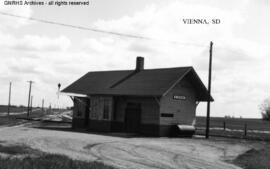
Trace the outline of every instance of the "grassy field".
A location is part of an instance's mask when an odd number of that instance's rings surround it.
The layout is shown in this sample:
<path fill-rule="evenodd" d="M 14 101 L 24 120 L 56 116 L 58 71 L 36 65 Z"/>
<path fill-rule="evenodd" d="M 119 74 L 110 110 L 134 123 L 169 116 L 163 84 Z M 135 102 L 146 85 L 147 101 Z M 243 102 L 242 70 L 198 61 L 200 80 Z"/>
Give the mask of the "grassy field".
<path fill-rule="evenodd" d="M 24 145 L 5 145 L 5 146 L 0 144 L 0 153 L 5 155 L 0 156 L 0 169 L 20 169 L 18 168 L 25 169 L 58 169 L 62 168 L 67 169 L 114 169 L 114 167 L 108 166 L 100 162 L 88 162 L 76 160 L 71 159 L 64 155 L 52 154 L 45 153 L 31 148 Z"/>
<path fill-rule="evenodd" d="M 266 140 L 270 140 L 270 121 L 267 121 L 259 119 L 230 118 L 212 117 L 210 120 L 210 135 L 217 136 L 225 136 L 243 138 L 253 139 Z M 204 117 L 196 117 L 196 126 L 197 130 L 196 133 L 199 134 L 204 134 L 205 132 L 205 128 L 206 118 Z"/>

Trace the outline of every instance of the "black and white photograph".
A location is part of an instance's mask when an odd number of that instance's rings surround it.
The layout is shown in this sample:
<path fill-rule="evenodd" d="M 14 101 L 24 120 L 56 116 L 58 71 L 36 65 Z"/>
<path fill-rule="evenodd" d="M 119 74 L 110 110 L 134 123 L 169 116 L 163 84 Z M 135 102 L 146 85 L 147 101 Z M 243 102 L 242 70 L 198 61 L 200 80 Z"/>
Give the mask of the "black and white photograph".
<path fill-rule="evenodd" d="M 270 1 L 264 0 L 95 0 L 0 0 L 0 169 L 270 169 Z"/>

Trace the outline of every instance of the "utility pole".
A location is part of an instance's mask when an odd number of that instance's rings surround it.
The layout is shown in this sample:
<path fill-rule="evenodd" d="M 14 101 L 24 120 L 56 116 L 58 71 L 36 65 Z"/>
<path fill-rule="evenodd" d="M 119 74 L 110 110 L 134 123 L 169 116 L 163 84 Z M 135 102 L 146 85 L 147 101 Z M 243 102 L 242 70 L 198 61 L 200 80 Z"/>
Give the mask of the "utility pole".
<path fill-rule="evenodd" d="M 27 81 L 29 82 L 29 89 L 28 102 L 27 114 L 27 118 L 29 118 L 30 108 L 30 102 L 31 92 L 31 88 L 33 81 L 29 80 L 31 81 Z"/>
<path fill-rule="evenodd" d="M 8 118 L 10 114 L 10 108 L 11 94 L 11 88 L 12 82 L 10 82 L 9 85 L 9 94 L 8 105 L 8 109 L 7 114 L 8 112 Z"/>
<path fill-rule="evenodd" d="M 213 43 L 211 40 L 210 45 L 209 56 L 210 54 L 209 61 L 209 69 L 208 84 L 208 94 L 207 109 L 206 127 L 206 131 L 205 136 L 207 140 L 209 137 L 209 131 L 210 115 L 210 110 L 211 94 L 211 83 L 212 67 L 212 51 Z"/>
<path fill-rule="evenodd" d="M 30 109 L 31 114 L 32 112 L 32 107 L 33 99 L 33 95 L 31 96 Z"/>

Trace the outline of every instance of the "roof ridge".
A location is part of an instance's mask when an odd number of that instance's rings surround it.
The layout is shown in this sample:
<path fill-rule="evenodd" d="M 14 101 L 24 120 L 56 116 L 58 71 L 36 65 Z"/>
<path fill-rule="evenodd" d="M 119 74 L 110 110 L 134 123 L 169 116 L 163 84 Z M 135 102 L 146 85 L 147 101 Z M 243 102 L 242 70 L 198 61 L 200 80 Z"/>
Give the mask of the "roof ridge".
<path fill-rule="evenodd" d="M 131 71 L 135 71 L 133 70 L 101 70 L 99 71 L 89 71 L 86 73 L 93 73 L 106 72 L 118 72 Z"/>
<path fill-rule="evenodd" d="M 181 67 L 171 67 L 163 68 L 165 67 L 161 68 L 157 68 L 145 69 L 141 71 L 148 70 L 158 70 L 171 69 L 176 69 L 183 68 L 181 69 L 187 68 L 185 69 L 189 68 L 193 68 L 193 66 L 185 66 Z"/>
<path fill-rule="evenodd" d="M 140 71 L 156 70 L 172 69 L 187 68 L 193 68 L 193 66 L 185 66 L 181 67 L 174 67 L 162 68 L 158 68 L 144 69 Z M 88 73 L 92 73 L 93 72 L 93 73 L 104 72 L 119 72 L 128 71 L 132 71 L 132 72 L 136 70 L 134 69 L 130 69 L 128 70 L 107 70 L 95 71 L 88 71 Z"/>

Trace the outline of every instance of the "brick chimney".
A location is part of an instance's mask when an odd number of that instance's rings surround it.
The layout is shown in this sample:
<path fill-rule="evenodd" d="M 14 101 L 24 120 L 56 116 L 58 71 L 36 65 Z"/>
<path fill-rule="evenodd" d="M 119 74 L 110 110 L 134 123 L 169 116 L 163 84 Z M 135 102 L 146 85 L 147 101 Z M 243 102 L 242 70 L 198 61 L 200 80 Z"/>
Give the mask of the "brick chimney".
<path fill-rule="evenodd" d="M 144 57 L 142 57 L 138 56 L 136 60 L 136 67 L 135 71 L 139 71 L 144 70 Z"/>

